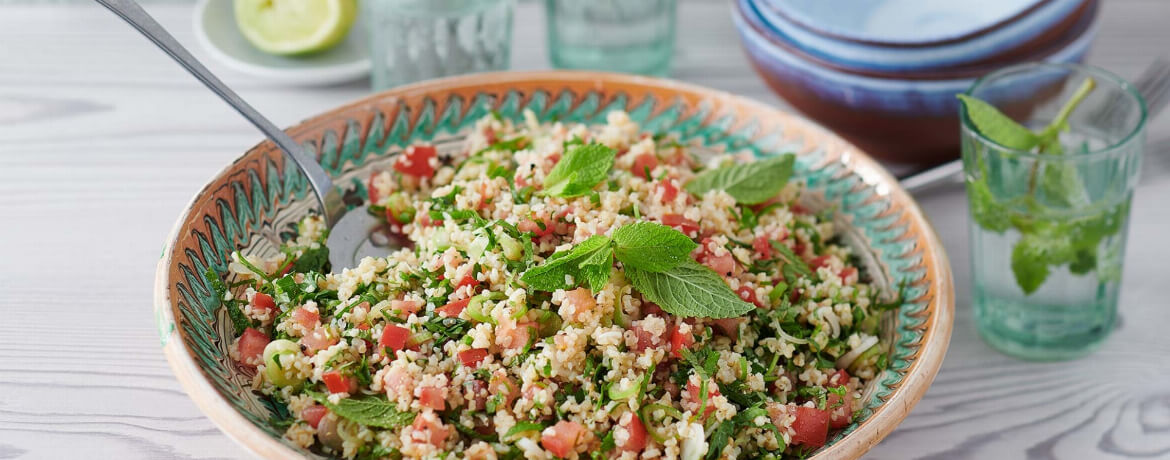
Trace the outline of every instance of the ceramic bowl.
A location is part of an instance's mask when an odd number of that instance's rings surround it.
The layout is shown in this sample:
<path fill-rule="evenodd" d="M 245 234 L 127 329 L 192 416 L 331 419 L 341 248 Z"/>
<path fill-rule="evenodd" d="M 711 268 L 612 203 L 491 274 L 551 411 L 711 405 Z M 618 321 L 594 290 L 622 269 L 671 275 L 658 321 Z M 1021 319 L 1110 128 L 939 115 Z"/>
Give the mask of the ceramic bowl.
<path fill-rule="evenodd" d="M 576 72 L 482 74 L 431 81 L 387 91 L 322 114 L 289 129 L 289 133 L 313 153 L 342 189 L 359 189 L 372 170 L 388 168 L 398 152 L 415 141 L 459 142 L 467 135 L 475 120 L 495 110 L 498 115 L 520 121 L 526 108 L 542 119 L 601 124 L 610 110 L 623 109 L 648 132 L 677 134 L 679 140 L 700 152 L 749 152 L 762 156 L 794 151 L 798 156 L 795 177 L 808 185 L 803 205 L 816 209 L 835 208 L 843 239 L 859 255 L 867 275 L 879 286 L 908 285 L 904 305 L 883 317 L 882 334 L 891 365 L 866 387 L 860 416 L 814 457 L 821 459 L 856 458 L 889 434 L 922 396 L 939 369 L 949 341 L 953 316 L 953 285 L 950 267 L 941 243 L 914 201 L 880 165 L 860 150 L 805 119 L 733 95 L 671 81 L 626 75 Z M 183 210 L 166 243 L 156 274 L 155 310 L 165 355 L 187 394 L 228 435 L 263 458 L 319 457 L 282 439 L 280 431 L 267 423 L 271 409 L 250 388 L 250 378 L 227 355 L 232 336 L 230 319 L 214 297 L 203 274 L 209 266 L 223 273 L 229 253 L 274 254 L 280 235 L 289 235 L 297 221 L 317 207 L 308 183 L 272 144 L 266 141 L 250 149 L 209 181 Z"/>
<path fill-rule="evenodd" d="M 806 54 L 766 32 L 763 20 L 751 0 L 735 0 L 732 15 L 743 46 L 756 71 L 774 91 L 799 110 L 833 130 L 869 153 L 887 161 L 911 164 L 929 164 L 941 162 L 958 157 L 959 130 L 957 94 L 967 89 L 976 78 L 997 69 L 999 64 L 956 71 L 921 72 L 896 77 L 844 71 Z M 1025 59 L 1064 63 L 1081 62 L 1095 34 L 1096 14 L 1087 14 L 1065 37 Z M 1089 7 L 1096 8 L 1095 0 Z"/>
<path fill-rule="evenodd" d="M 938 69 L 1012 59 L 1058 39 L 1074 27 L 1083 15 L 1092 12 L 1089 0 L 990 0 L 979 2 L 957 2 L 913 0 L 854 1 L 845 3 L 810 0 L 752 0 L 770 31 L 805 52 L 844 68 L 888 72 L 910 72 L 929 69 Z"/>

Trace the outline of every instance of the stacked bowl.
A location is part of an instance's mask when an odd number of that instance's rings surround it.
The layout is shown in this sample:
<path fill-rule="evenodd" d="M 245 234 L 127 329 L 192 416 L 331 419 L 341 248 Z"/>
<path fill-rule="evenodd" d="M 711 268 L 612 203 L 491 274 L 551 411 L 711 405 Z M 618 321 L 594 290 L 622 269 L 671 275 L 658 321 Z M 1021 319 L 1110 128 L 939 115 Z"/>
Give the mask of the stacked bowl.
<path fill-rule="evenodd" d="M 1099 0 L 986 0 L 979 2 L 924 0 L 734 0 L 733 19 L 748 57 L 769 86 L 793 106 L 870 153 L 888 162 L 923 165 L 942 162 L 958 156 L 958 102 L 954 95 L 967 89 L 975 79 L 1001 67 L 1028 61 L 1081 62 L 1094 36 Z"/>

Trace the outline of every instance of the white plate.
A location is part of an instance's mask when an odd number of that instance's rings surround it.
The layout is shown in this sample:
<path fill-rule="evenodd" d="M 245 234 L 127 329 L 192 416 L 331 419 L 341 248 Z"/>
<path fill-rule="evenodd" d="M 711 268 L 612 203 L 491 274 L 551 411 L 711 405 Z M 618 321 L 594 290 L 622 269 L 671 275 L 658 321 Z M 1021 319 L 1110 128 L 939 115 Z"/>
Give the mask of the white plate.
<path fill-rule="evenodd" d="M 239 31 L 235 23 L 232 0 L 200 0 L 196 6 L 193 25 L 196 37 L 202 47 L 217 60 L 234 70 L 280 84 L 303 86 L 322 86 L 349 82 L 366 77 L 370 73 L 371 64 L 364 25 L 360 15 L 349 34 L 343 42 L 328 50 L 303 57 L 287 57 L 272 55 L 261 51 L 250 44 Z"/>

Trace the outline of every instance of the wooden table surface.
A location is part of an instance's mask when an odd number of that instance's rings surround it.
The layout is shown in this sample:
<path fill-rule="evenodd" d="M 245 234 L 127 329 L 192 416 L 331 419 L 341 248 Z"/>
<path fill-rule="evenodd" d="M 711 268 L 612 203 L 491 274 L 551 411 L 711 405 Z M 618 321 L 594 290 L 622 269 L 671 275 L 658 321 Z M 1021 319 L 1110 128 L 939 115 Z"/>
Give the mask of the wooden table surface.
<path fill-rule="evenodd" d="M 0 253 L 0 458 L 109 458 L 130 459 L 249 458 L 249 453 L 232 442 L 205 418 L 179 387 L 161 353 L 151 307 L 153 273 L 165 235 L 188 199 L 219 169 L 262 138 L 258 132 L 121 21 L 92 4 L 14 5 L 0 6 Z M 873 459 L 945 458 L 998 459 L 1170 458 L 1170 307 L 1165 291 L 1170 283 L 1170 203 L 1170 161 L 1149 161 L 1133 210 L 1119 329 L 1098 353 L 1073 363 L 1041 364 L 1018 361 L 992 351 L 974 333 L 969 295 L 966 204 L 960 187 L 933 191 L 920 198 L 951 256 L 958 287 L 956 328 L 945 363 L 933 386 L 902 426 L 867 455 Z M 683 1 L 674 78 L 718 88 L 782 106 L 749 68 L 739 48 L 725 1 Z M 1090 61 L 1132 78 L 1158 53 L 1170 53 L 1170 0 L 1111 0 L 1103 2 L 1102 25 Z M 278 125 L 286 125 L 369 92 L 364 83 L 308 90 L 276 87 L 230 72 L 212 61 L 211 67 Z M 547 68 L 542 11 L 538 3 L 524 2 L 516 13 L 514 68 Z M 201 58 L 208 56 L 193 45 L 191 5 L 170 3 L 148 8 Z M 1170 115 L 1149 124 L 1149 154 L 1170 157 Z"/>

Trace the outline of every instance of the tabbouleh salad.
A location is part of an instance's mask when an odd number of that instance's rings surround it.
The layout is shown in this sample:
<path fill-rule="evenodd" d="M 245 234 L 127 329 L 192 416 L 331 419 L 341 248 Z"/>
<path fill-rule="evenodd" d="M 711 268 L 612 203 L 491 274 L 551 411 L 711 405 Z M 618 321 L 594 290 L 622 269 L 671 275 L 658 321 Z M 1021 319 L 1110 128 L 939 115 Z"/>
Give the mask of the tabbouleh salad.
<path fill-rule="evenodd" d="M 271 421 L 295 445 L 343 458 L 626 458 L 798 458 L 822 446 L 834 431 L 849 425 L 861 405 L 861 388 L 886 365 L 877 331 L 881 312 L 894 306 L 879 301 L 879 290 L 863 282 L 846 246 L 835 244 L 833 222 L 799 207 L 800 184 L 788 181 L 795 160 L 791 154 L 756 160 L 749 155 L 723 155 L 703 162 L 670 138 L 642 133 L 624 112 L 612 112 L 602 126 L 538 122 L 530 112 L 522 123 L 489 116 L 479 121 L 461 151 L 440 154 L 433 145 L 412 145 L 386 170 L 369 178 L 370 208 L 413 245 L 333 275 L 328 271 L 325 226 L 319 216 L 304 219 L 279 256 L 266 259 L 232 254 L 228 285 L 212 272 L 237 333 L 230 355 L 253 379 L 253 388 L 277 408 Z"/>

